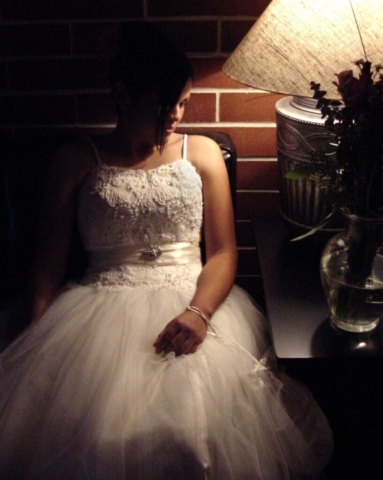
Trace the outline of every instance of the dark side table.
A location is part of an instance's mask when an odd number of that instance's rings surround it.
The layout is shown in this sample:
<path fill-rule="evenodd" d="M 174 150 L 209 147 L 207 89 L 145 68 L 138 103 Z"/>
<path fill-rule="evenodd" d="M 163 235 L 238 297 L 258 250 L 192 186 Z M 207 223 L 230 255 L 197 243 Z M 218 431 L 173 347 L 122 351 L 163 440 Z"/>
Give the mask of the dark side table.
<path fill-rule="evenodd" d="M 320 256 L 326 240 L 323 236 L 314 236 L 295 242 L 290 241 L 293 236 L 281 219 L 263 221 L 254 221 L 253 225 L 264 290 L 266 307 L 276 356 L 281 362 L 299 359 L 312 359 L 342 357 L 383 357 L 383 319 L 379 322 L 378 326 L 373 332 L 358 334 L 341 331 L 333 327 L 329 320 L 329 309 L 320 283 L 319 268 Z"/>
<path fill-rule="evenodd" d="M 328 306 L 320 283 L 319 268 L 320 255 L 326 240 L 323 236 L 316 236 L 297 242 L 289 242 L 293 236 L 286 227 L 282 219 L 253 221 L 253 226 L 264 291 L 266 309 L 273 344 L 278 362 L 287 372 L 307 385 L 326 414 L 334 433 L 335 449 L 333 458 L 325 472 L 330 480 L 359 480 L 363 478 L 370 480 L 382 480 L 383 472 L 383 318 L 371 333 L 357 334 L 338 330 L 331 326 Z"/>

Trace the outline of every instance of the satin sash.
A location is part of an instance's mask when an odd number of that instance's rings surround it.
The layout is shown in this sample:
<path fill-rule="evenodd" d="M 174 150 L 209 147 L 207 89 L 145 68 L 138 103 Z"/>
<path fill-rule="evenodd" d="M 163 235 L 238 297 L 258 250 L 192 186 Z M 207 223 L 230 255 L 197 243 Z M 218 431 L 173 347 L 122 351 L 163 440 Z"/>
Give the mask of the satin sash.
<path fill-rule="evenodd" d="M 198 244 L 182 242 L 144 246 L 140 248 L 126 246 L 118 248 L 93 251 L 88 252 L 89 264 L 88 273 L 99 271 L 126 265 L 153 265 L 164 266 L 197 263 L 201 261 L 201 252 Z"/>

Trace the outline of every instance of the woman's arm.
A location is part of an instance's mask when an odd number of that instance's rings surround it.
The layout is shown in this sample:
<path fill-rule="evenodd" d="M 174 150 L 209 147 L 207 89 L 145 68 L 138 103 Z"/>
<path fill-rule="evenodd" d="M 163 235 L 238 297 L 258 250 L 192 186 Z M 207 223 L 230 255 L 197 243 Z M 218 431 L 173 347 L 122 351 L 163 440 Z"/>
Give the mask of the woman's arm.
<path fill-rule="evenodd" d="M 67 264 L 68 252 L 75 220 L 75 209 L 77 189 L 86 173 L 86 164 L 82 150 L 74 145 L 69 145 L 60 149 L 56 154 L 53 159 L 47 176 L 41 209 L 36 251 L 30 277 L 28 292 L 28 316 L 30 322 L 37 320 L 47 308 L 64 280 Z"/>
<path fill-rule="evenodd" d="M 237 270 L 237 249 L 235 233 L 233 207 L 227 171 L 220 149 L 217 144 L 209 139 L 202 137 L 202 141 L 196 145 L 196 152 L 195 157 L 201 160 L 195 162 L 197 170 L 201 173 L 203 185 L 204 217 L 204 237 L 206 248 L 206 262 L 198 280 L 197 289 L 191 303 L 199 308 L 209 319 L 228 294 L 233 284 Z M 193 159 L 194 149 L 189 148 L 191 154 Z M 189 141 L 192 147 L 194 143 Z"/>
<path fill-rule="evenodd" d="M 232 202 L 228 177 L 226 167 L 220 150 L 217 144 L 206 137 L 190 136 L 188 140 L 188 157 L 196 167 L 201 176 L 203 184 L 204 216 L 204 236 L 206 247 L 206 262 L 198 279 L 196 292 L 190 304 L 196 307 L 209 319 L 227 296 L 234 282 L 237 266 L 237 253 Z M 157 353 L 174 351 L 177 355 L 185 353 L 194 353 L 206 335 L 206 325 L 204 321 L 197 313 L 187 310 L 171 321 L 160 334 L 154 345 Z"/>

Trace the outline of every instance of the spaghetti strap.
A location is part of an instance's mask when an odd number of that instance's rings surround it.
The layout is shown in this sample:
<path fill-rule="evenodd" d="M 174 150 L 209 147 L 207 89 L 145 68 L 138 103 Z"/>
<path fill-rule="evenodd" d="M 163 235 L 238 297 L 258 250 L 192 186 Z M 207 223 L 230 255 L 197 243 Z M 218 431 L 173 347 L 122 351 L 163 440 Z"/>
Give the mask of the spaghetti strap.
<path fill-rule="evenodd" d="M 92 140 L 89 136 L 85 136 L 86 139 L 90 145 L 92 149 L 95 156 L 97 165 L 101 167 L 102 163 L 98 150 L 96 146 Z"/>
<path fill-rule="evenodd" d="M 182 159 L 187 159 L 187 138 L 188 138 L 187 134 L 184 134 L 183 144 L 182 151 Z"/>

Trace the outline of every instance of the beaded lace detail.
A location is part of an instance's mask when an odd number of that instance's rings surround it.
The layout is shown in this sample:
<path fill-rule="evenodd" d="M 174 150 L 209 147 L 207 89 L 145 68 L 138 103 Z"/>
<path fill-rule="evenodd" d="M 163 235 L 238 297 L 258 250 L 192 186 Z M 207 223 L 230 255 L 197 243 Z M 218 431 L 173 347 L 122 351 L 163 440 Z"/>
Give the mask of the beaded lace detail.
<path fill-rule="evenodd" d="M 202 222 L 202 182 L 193 165 L 184 158 L 148 171 L 127 169 L 104 165 L 97 166 L 86 178 L 79 194 L 78 213 L 79 230 L 86 250 L 91 251 L 116 248 L 126 245 L 143 248 L 150 245 L 160 245 L 165 243 L 182 242 L 199 243 Z M 122 265 L 118 267 L 106 268 L 105 271 L 86 275 L 81 284 L 112 288 L 120 288 L 146 285 L 155 288 L 174 286 L 189 293 L 194 289 L 202 265 L 142 266 Z"/>
<path fill-rule="evenodd" d="M 195 291 L 197 279 L 201 269 L 201 264 L 188 264 L 186 265 L 160 266 L 150 266 L 126 265 L 116 268 L 111 268 L 99 273 L 91 273 L 85 276 L 81 282 L 82 285 L 119 290 L 127 288 L 146 287 L 154 289 L 167 288 L 172 287 L 177 290 L 182 292 L 189 296 L 193 295 Z"/>

